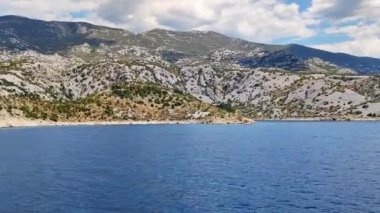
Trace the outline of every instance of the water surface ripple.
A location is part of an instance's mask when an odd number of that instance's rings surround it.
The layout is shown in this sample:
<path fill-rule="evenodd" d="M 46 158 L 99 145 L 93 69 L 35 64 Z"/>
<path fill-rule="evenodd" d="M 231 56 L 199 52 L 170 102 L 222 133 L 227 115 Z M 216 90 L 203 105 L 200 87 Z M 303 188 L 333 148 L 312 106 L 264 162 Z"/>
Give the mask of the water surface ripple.
<path fill-rule="evenodd" d="M 253 125 L 163 125 L 83 127 L 0 129 L 0 212 L 380 212 L 380 123 L 372 122 L 344 123 L 314 122 L 260 122 Z"/>

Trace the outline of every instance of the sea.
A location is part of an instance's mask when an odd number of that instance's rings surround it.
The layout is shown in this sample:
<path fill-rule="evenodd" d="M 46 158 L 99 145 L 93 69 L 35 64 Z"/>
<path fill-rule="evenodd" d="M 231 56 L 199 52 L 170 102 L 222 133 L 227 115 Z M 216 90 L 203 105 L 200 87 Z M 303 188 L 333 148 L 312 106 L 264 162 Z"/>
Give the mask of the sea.
<path fill-rule="evenodd" d="M 257 122 L 250 125 L 133 125 L 107 126 L 46 127 L 26 128 L 0 129 L 0 212 L 55 212 L 100 212 L 350 212 L 380 212 L 380 122 Z"/>

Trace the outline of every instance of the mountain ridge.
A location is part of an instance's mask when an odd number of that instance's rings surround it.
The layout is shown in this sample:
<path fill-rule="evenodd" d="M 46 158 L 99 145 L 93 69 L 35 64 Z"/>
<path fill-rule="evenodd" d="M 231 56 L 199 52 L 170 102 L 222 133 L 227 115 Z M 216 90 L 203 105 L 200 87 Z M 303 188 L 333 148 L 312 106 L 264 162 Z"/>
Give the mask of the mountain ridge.
<path fill-rule="evenodd" d="M 39 52 L 45 53 L 66 52 L 69 48 L 86 43 L 95 48 L 105 44 L 109 46 L 122 45 L 130 45 L 143 47 L 152 50 L 162 47 L 166 47 L 176 54 L 183 53 L 185 56 L 192 57 L 206 56 L 212 52 L 222 49 L 226 49 L 240 52 L 236 60 L 241 60 L 243 65 L 251 68 L 260 67 L 262 62 L 255 57 L 248 56 L 250 52 L 260 49 L 269 54 L 275 54 L 276 58 L 274 62 L 269 61 L 264 67 L 271 67 L 271 65 L 276 63 L 281 65 L 274 65 L 273 68 L 283 68 L 292 71 L 298 71 L 306 68 L 298 65 L 294 67 L 288 65 L 282 66 L 283 63 L 291 63 L 298 60 L 301 64 L 310 59 L 317 58 L 344 68 L 352 69 L 359 74 L 375 74 L 380 72 L 380 59 L 369 57 L 361 57 L 343 53 L 333 53 L 296 44 L 281 45 L 277 45 L 258 43 L 232 37 L 213 31 L 177 31 L 162 29 L 154 29 L 141 33 L 135 33 L 122 29 L 96 25 L 85 22 L 73 22 L 45 21 L 32 19 L 19 16 L 0 16 L 0 33 L 3 41 L 0 44 L 0 48 L 11 50 L 21 50 L 32 49 Z M 172 60 L 169 62 L 174 62 L 177 60 Z"/>

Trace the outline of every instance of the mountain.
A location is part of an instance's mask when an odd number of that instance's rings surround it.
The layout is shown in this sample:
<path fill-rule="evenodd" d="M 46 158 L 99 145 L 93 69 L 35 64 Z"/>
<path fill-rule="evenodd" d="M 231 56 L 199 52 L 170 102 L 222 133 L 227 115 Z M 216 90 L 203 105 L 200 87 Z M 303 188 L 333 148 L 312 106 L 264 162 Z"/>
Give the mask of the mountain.
<path fill-rule="evenodd" d="M 2 16 L 0 20 L 0 119 L 2 114 L 31 118 L 69 121 L 108 120 L 178 120 L 195 119 L 204 121 L 217 120 L 240 121 L 247 117 L 257 119 L 310 118 L 367 119 L 380 117 L 380 60 L 378 59 L 332 53 L 297 45 L 270 45 L 251 42 L 229 37 L 215 32 L 204 32 L 198 31 L 180 32 L 156 29 L 144 33 L 136 34 L 123 30 L 85 23 L 63 22 L 49 22 L 14 16 Z"/>
<path fill-rule="evenodd" d="M 320 70 L 313 69 L 314 65 L 313 60 L 318 59 L 326 63 L 321 68 L 335 66 L 332 72 L 336 71 L 340 68 L 344 73 L 348 70 L 360 74 L 380 74 L 380 59 L 365 57 L 358 57 L 346 54 L 329 52 L 298 45 L 270 45 L 250 42 L 230 37 L 214 32 L 202 32 L 198 31 L 180 32 L 156 29 L 140 34 L 134 34 L 125 30 L 93 25 L 88 23 L 60 22 L 55 21 L 49 22 L 14 16 L 2 16 L 0 20 L 1 49 L 14 50 L 32 50 L 43 53 L 67 52 L 71 47 L 83 44 L 87 44 L 95 48 L 105 45 L 117 50 L 127 45 L 145 48 L 152 52 L 159 52 L 168 62 L 175 62 L 180 59 L 197 57 L 201 58 L 207 57 L 211 59 L 225 61 L 250 68 L 277 68 L 292 71 L 320 72 Z"/>
<path fill-rule="evenodd" d="M 0 20 L 1 46 L 3 49 L 14 50 L 33 50 L 45 53 L 53 53 L 67 49 L 68 47 L 87 43 L 91 45 L 98 46 L 102 43 L 111 44 L 111 40 L 108 41 L 104 39 L 93 37 L 90 35 L 94 32 L 111 29 L 109 28 L 96 26 L 86 23 L 54 22 L 47 22 L 38 20 L 34 20 L 22 17 L 14 16 L 2 16 Z"/>
<path fill-rule="evenodd" d="M 375 58 L 367 57 L 358 57 L 347 54 L 341 53 L 333 53 L 321 50 L 310 48 L 304 46 L 298 45 L 288 45 L 285 49 L 290 53 L 299 58 L 305 60 L 313 58 L 318 58 L 327 61 L 336 65 L 354 70 L 361 74 L 379 74 L 380 66 L 379 59 Z"/>

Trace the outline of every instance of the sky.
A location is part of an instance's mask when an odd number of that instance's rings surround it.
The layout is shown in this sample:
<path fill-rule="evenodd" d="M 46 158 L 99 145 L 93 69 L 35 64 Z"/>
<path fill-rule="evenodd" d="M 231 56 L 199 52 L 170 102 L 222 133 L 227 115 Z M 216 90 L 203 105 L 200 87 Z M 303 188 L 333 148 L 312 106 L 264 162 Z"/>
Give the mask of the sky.
<path fill-rule="evenodd" d="M 0 15 L 16 15 L 45 20 L 74 21 L 84 21 L 96 24 L 122 28 L 136 33 L 143 32 L 156 28 L 186 31 L 192 30 L 213 31 L 255 42 L 282 44 L 295 43 L 335 52 L 342 52 L 360 56 L 380 57 L 380 0 L 58 0 L 0 0 Z"/>

